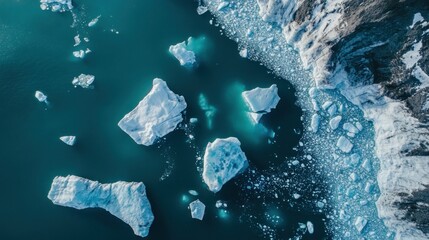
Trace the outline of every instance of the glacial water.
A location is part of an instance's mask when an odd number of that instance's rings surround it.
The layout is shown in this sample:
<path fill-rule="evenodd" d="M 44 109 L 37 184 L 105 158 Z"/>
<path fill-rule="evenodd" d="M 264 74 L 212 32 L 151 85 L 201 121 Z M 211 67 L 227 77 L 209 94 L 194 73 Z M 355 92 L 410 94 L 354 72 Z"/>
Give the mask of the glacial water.
<path fill-rule="evenodd" d="M 77 210 L 53 205 L 46 197 L 54 176 L 72 174 L 106 183 L 118 181 L 144 181 L 155 217 L 148 239 L 254 239 L 275 237 L 282 240 L 298 235 L 304 239 L 328 239 L 325 212 L 313 210 L 316 199 L 323 199 L 324 189 L 323 183 L 315 180 L 316 175 L 311 167 L 297 170 L 290 163 L 300 153 L 292 148 L 297 147 L 302 133 L 301 110 L 294 104 L 297 100 L 292 84 L 269 73 L 264 66 L 239 56 L 236 43 L 223 36 L 217 27 L 211 24 L 212 17 L 207 13 L 201 16 L 196 13 L 197 4 L 192 0 L 126 1 L 76 0 L 74 12 L 76 22 L 74 28 L 72 13 L 55 13 L 40 10 L 38 1 L 0 0 L 0 123 L 2 127 L 0 160 L 2 164 L 0 170 L 2 193 L 0 203 L 3 207 L 0 215 L 1 239 L 139 239 L 126 224 L 101 209 Z M 163 78 L 174 92 L 184 96 L 188 104 L 185 123 L 193 116 L 200 120 L 195 127 L 183 125 L 159 143 L 150 147 L 139 146 L 117 126 L 118 121 L 136 106 L 148 92 L 154 77 Z M 201 163 L 197 158 L 201 157 L 207 142 L 230 136 L 238 137 L 251 164 L 249 170 L 229 183 L 217 194 L 210 193 L 203 182 L 199 170 Z M 250 123 L 240 96 L 241 92 L 256 87 L 267 87 L 274 83 L 278 85 L 281 101 L 275 110 L 262 118 L 262 124 L 276 132 L 274 140 Z M 193 70 L 183 68 L 168 52 L 168 46 L 186 40 L 190 35 L 200 40 L 199 67 Z M 206 214 L 202 222 L 191 218 L 187 204 L 197 198 L 206 204 Z M 82 73 L 96 75 L 94 89 L 73 88 L 71 80 Z M 210 128 L 204 111 L 198 106 L 202 95 L 216 111 Z M 64 135 L 77 135 L 77 144 L 71 148 L 57 139 Z M 302 233 L 298 225 L 310 221 L 315 225 L 315 234 Z M 49 107 L 33 98 L 35 90 L 42 90 L 48 97 Z M 88 48 L 92 50 L 83 61 L 74 57 L 71 52 Z M 284 188 L 290 181 L 300 185 L 301 198 L 293 199 L 294 188 Z M 89 42 L 73 48 L 75 34 L 89 38 Z M 223 210 L 215 207 L 216 200 L 224 200 L 229 206 Z M 100 14 L 100 20 L 95 27 L 89 28 L 85 25 Z M 197 197 L 187 194 L 190 188 L 199 192 Z M 195 135 L 195 140 L 190 140 L 189 134 Z M 270 183 L 282 177 L 282 181 Z"/>

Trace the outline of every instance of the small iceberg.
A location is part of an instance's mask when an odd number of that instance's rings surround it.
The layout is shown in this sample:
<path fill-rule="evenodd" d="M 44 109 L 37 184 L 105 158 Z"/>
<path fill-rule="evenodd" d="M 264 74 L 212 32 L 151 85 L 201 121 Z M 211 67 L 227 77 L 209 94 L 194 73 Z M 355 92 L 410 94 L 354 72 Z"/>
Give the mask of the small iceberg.
<path fill-rule="evenodd" d="M 147 197 L 145 186 L 142 182 L 125 182 L 121 181 L 109 184 L 102 184 L 98 182 L 76 176 L 70 175 L 65 177 L 61 176 L 55 177 L 53 181 L 49 192 L 48 197 L 54 204 L 77 209 L 96 208 L 102 208 L 123 221 L 131 227 L 136 235 L 143 237 L 147 237 L 151 225 L 154 219 L 150 203 Z"/>
<path fill-rule="evenodd" d="M 240 146 L 241 144 L 237 138 L 233 137 L 222 139 L 216 139 L 213 143 L 209 142 L 206 148 L 204 156 L 203 172 L 202 176 L 204 181 L 210 190 L 215 193 L 221 190 L 222 186 L 237 175 L 243 172 L 248 166 L 248 161 Z"/>
<path fill-rule="evenodd" d="M 182 42 L 175 45 L 171 45 L 169 48 L 169 52 L 179 61 L 181 66 L 192 67 L 196 62 L 196 57 L 194 52 L 190 50 L 189 51 L 188 45 L 185 40 Z M 188 42 L 189 44 L 189 40 L 188 38 Z"/>
<path fill-rule="evenodd" d="M 79 76 L 74 78 L 72 82 L 72 83 L 75 87 L 80 86 L 83 88 L 89 88 L 94 81 L 95 80 L 95 76 L 91 75 L 81 74 Z"/>
<path fill-rule="evenodd" d="M 96 25 L 98 23 L 99 19 L 101 16 L 100 14 L 99 16 L 98 16 L 90 21 L 88 24 L 88 27 L 92 27 Z"/>
<path fill-rule="evenodd" d="M 75 36 L 74 39 L 75 42 L 74 47 L 78 46 L 78 44 L 79 46 L 81 42 L 80 35 L 79 34 Z"/>
<path fill-rule="evenodd" d="M 206 207 L 204 203 L 203 203 L 198 199 L 189 204 L 189 207 L 191 211 L 191 214 L 192 218 L 200 220 L 202 220 L 204 216 L 205 210 Z"/>
<path fill-rule="evenodd" d="M 258 87 L 252 90 L 242 92 L 242 96 L 244 100 L 250 111 L 249 115 L 255 124 L 259 122 L 260 118 L 265 114 L 271 112 L 271 109 L 275 109 L 280 99 L 278 95 L 278 87 L 274 84 L 267 88 L 260 88 Z"/>
<path fill-rule="evenodd" d="M 347 138 L 343 136 L 341 136 L 338 140 L 336 145 L 341 151 L 345 153 L 349 153 L 352 149 L 353 148 L 353 144 Z"/>
<path fill-rule="evenodd" d="M 158 78 L 153 79 L 153 86 L 150 92 L 139 103 L 137 107 L 123 117 L 117 125 L 125 132 L 138 144 L 148 146 L 152 145 L 155 141 L 173 131 L 183 120 L 182 112 L 186 109 L 187 105 L 183 96 L 180 96 L 171 91 L 164 80 Z"/>
<path fill-rule="evenodd" d="M 354 224 L 356 228 L 359 231 L 357 232 L 362 232 L 362 231 L 365 227 L 368 222 L 368 220 L 360 216 L 358 216 L 355 220 Z"/>
<path fill-rule="evenodd" d="M 306 227 L 307 225 L 307 229 L 309 233 L 309 234 L 313 234 L 314 232 L 314 226 L 312 222 L 308 221 L 307 220 Z"/>
<path fill-rule="evenodd" d="M 76 140 L 76 136 L 61 136 L 59 139 L 66 144 L 70 146 L 73 146 L 75 144 Z"/>
<path fill-rule="evenodd" d="M 47 105 L 47 102 L 48 104 L 47 97 L 44 93 L 40 91 L 36 91 L 35 94 L 35 98 L 40 102 L 45 102 Z"/>
<path fill-rule="evenodd" d="M 53 12 L 61 12 L 68 11 L 72 9 L 73 9 L 72 0 L 40 0 L 40 8 L 43 10 L 50 10 Z"/>

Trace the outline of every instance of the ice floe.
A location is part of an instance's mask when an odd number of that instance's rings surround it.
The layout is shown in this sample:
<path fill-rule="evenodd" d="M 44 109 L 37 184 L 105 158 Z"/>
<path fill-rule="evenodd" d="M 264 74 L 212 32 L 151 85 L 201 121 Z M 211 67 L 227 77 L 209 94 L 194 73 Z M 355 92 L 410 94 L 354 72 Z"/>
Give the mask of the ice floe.
<path fill-rule="evenodd" d="M 150 203 L 147 197 L 145 186 L 142 182 L 125 182 L 121 181 L 108 184 L 104 184 L 77 176 L 70 175 L 65 177 L 61 176 L 55 177 L 53 181 L 49 192 L 48 197 L 54 204 L 77 209 L 96 208 L 102 208 L 126 223 L 132 228 L 135 234 L 142 237 L 146 237 L 149 233 L 150 227 L 154 219 Z M 61 221 L 59 218 L 57 221 Z"/>
<path fill-rule="evenodd" d="M 66 144 L 70 146 L 73 146 L 75 144 L 76 140 L 76 136 L 61 136 L 59 139 Z"/>
<path fill-rule="evenodd" d="M 206 206 L 205 205 L 204 203 L 203 203 L 198 199 L 189 204 L 189 207 L 191 211 L 191 214 L 192 218 L 200 220 L 203 220 L 204 215 Z"/>
<path fill-rule="evenodd" d="M 345 153 L 349 153 L 352 149 L 353 148 L 353 144 L 347 138 L 343 136 L 341 136 L 338 140 L 336 145 L 341 151 Z"/>
<path fill-rule="evenodd" d="M 100 14 L 99 16 L 98 16 L 90 21 L 88 24 L 88 27 L 94 27 L 98 22 L 101 16 Z"/>
<path fill-rule="evenodd" d="M 72 83 L 75 87 L 79 86 L 83 88 L 90 88 L 92 83 L 94 82 L 95 78 L 95 76 L 86 74 L 80 74 L 79 76 L 74 78 L 72 81 Z"/>
<path fill-rule="evenodd" d="M 184 97 L 176 94 L 169 89 L 165 81 L 156 77 L 153 81 L 153 86 L 150 92 L 139 103 L 137 107 L 123 117 L 117 125 L 132 138 L 137 144 L 141 144 L 147 146 L 152 145 L 155 141 L 173 131 L 183 119 L 182 115 L 187 106 Z"/>
<path fill-rule="evenodd" d="M 54 12 L 62 12 L 67 11 L 73 9 L 72 0 L 40 0 L 40 8 L 43 10 L 50 10 Z"/>
<path fill-rule="evenodd" d="M 181 66 L 183 66 L 192 67 L 195 63 L 196 65 L 196 57 L 194 52 L 188 49 L 188 47 L 190 39 L 188 39 L 188 44 L 184 41 L 175 45 L 171 45 L 169 48 L 169 52 L 179 61 Z"/>
<path fill-rule="evenodd" d="M 245 102 L 248 107 L 250 112 L 249 114 L 254 123 L 259 123 L 260 118 L 265 114 L 271 112 L 272 109 L 275 109 L 280 99 L 278 95 L 278 87 L 274 84 L 267 88 L 260 88 L 258 87 L 249 91 L 242 92 L 242 96 Z"/>
<path fill-rule="evenodd" d="M 35 97 L 39 102 L 43 102 L 48 103 L 47 98 L 47 97 L 44 93 L 40 91 L 36 91 L 35 93 Z"/>

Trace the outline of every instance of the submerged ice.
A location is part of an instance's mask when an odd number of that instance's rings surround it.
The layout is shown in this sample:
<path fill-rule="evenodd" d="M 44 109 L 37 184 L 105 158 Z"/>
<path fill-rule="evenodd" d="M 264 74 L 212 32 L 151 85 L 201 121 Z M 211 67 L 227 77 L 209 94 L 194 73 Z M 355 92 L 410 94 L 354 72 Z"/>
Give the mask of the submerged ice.
<path fill-rule="evenodd" d="M 274 84 L 267 88 L 260 88 L 258 87 L 249 91 L 244 91 L 242 94 L 243 99 L 248 107 L 250 112 L 249 114 L 254 123 L 259 123 L 260 118 L 265 114 L 271 112 L 272 109 L 275 109 L 280 99 L 278 95 L 278 87 Z"/>
<path fill-rule="evenodd" d="M 237 138 L 233 137 L 222 139 L 217 139 L 213 142 L 209 142 L 204 153 L 203 175 L 203 179 L 210 191 L 215 192 L 215 193 L 221 190 L 222 186 L 237 175 L 245 170 L 248 166 L 248 162 L 246 157 L 240 146 L 241 144 Z"/>
<path fill-rule="evenodd" d="M 183 112 L 187 106 L 184 97 L 176 94 L 169 89 L 165 81 L 156 77 L 153 81 L 153 86 L 150 92 L 139 103 L 137 107 L 123 117 L 117 125 L 132 138 L 137 144 L 141 144 L 147 146 L 152 145 L 155 141 L 173 131 L 183 120 Z"/>
<path fill-rule="evenodd" d="M 54 204 L 67 207 L 71 207 L 76 209 L 95 208 L 102 208 L 126 223 L 132 228 L 135 234 L 142 237 L 146 237 L 149 233 L 149 229 L 154 219 L 150 203 L 147 197 L 145 186 L 142 182 L 125 182 L 121 181 L 109 184 L 104 184 L 76 176 L 70 175 L 65 177 L 59 176 L 55 177 L 53 181 L 49 192 L 48 197 Z"/>

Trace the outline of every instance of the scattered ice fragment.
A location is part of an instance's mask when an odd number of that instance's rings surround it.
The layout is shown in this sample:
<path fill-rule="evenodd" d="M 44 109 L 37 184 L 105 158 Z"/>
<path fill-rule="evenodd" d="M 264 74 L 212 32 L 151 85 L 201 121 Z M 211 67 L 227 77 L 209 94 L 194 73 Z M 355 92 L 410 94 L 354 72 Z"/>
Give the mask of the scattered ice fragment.
<path fill-rule="evenodd" d="M 74 47 L 78 46 L 81 42 L 79 34 L 78 36 L 77 34 L 74 38 L 74 39 L 75 42 Z"/>
<path fill-rule="evenodd" d="M 319 201 L 316 203 L 316 206 L 319 208 L 323 208 L 325 204 L 323 202 Z"/>
<path fill-rule="evenodd" d="M 358 216 L 355 220 L 354 224 L 356 228 L 359 231 L 357 232 L 362 232 L 362 231 L 365 227 L 368 221 L 364 218 L 360 216 Z"/>
<path fill-rule="evenodd" d="M 76 140 L 76 136 L 61 136 L 59 139 L 66 144 L 70 146 L 73 146 L 75 144 Z"/>
<path fill-rule="evenodd" d="M 311 87 L 308 92 L 309 96 L 314 99 L 317 95 L 317 89 L 315 87 Z"/>
<path fill-rule="evenodd" d="M 169 48 L 169 52 L 179 61 L 181 66 L 185 66 L 189 67 L 193 66 L 196 62 L 196 57 L 194 52 L 189 50 L 186 41 L 181 42 L 175 45 L 171 45 Z M 189 43 L 189 38 L 188 40 L 188 45 Z"/>
<path fill-rule="evenodd" d="M 198 199 L 189 204 L 189 207 L 191 211 L 191 214 L 192 218 L 202 220 L 204 216 L 205 210 L 205 204 L 203 203 Z"/>
<path fill-rule="evenodd" d="M 188 193 L 194 196 L 198 196 L 198 192 L 194 190 L 189 190 Z"/>
<path fill-rule="evenodd" d="M 353 172 L 354 173 L 351 173 L 349 177 L 350 177 L 350 178 L 353 182 L 357 182 L 359 179 L 358 175 L 357 174 Z"/>
<path fill-rule="evenodd" d="M 198 122 L 198 118 L 190 118 L 190 121 L 188 121 L 192 124 L 196 124 Z"/>
<path fill-rule="evenodd" d="M 83 59 L 84 58 L 86 54 L 84 50 L 81 50 L 77 51 L 73 51 L 73 55 L 74 57 Z"/>
<path fill-rule="evenodd" d="M 90 41 L 88 37 L 84 37 L 84 41 L 87 42 L 89 42 Z"/>
<path fill-rule="evenodd" d="M 417 23 L 425 21 L 424 20 L 424 19 L 420 12 L 416 13 L 415 12 L 413 19 L 412 25 L 410 25 L 410 28 L 413 28 Z"/>
<path fill-rule="evenodd" d="M 369 159 L 366 159 L 362 164 L 362 168 L 364 168 L 367 172 L 371 172 L 372 168 L 371 163 Z"/>
<path fill-rule="evenodd" d="M 294 199 L 298 199 L 302 196 L 300 194 L 294 193 L 293 195 Z"/>
<path fill-rule="evenodd" d="M 35 93 L 35 97 L 39 102 L 43 102 L 48 103 L 47 98 L 47 97 L 44 93 L 40 91 L 36 91 Z"/>
<path fill-rule="evenodd" d="M 101 16 L 100 14 L 99 16 L 98 16 L 90 21 L 88 24 L 88 27 L 92 27 L 96 25 L 98 23 L 99 19 Z"/>
<path fill-rule="evenodd" d="M 334 130 L 338 128 L 340 121 L 341 123 L 342 117 L 343 116 L 337 116 L 333 118 L 329 121 L 329 125 L 332 130 Z"/>
<path fill-rule="evenodd" d="M 327 102 L 323 103 L 322 108 L 325 110 L 329 108 L 333 103 L 332 101 L 325 101 Z"/>
<path fill-rule="evenodd" d="M 118 124 L 119 127 L 125 132 L 138 144 L 148 146 L 152 145 L 155 141 L 173 131 L 177 126 L 183 120 L 182 113 L 187 107 L 184 97 L 176 94 L 169 89 L 165 81 L 156 77 L 153 81 L 153 86 L 151 90 L 136 107 L 122 118 Z"/>
<path fill-rule="evenodd" d="M 350 133 L 355 134 L 359 133 L 359 129 L 357 128 L 352 124 L 347 122 L 348 123 L 343 124 L 343 128 L 344 130 L 349 132 Z"/>
<path fill-rule="evenodd" d="M 198 5 L 197 10 L 198 15 L 201 15 L 207 12 L 208 10 L 209 9 L 205 6 L 199 6 Z"/>
<path fill-rule="evenodd" d="M 341 136 L 338 140 L 336 145 L 341 151 L 345 153 L 349 153 L 352 149 L 353 148 L 353 144 L 348 139 L 343 136 Z"/>
<path fill-rule="evenodd" d="M 43 10 L 50 10 L 54 12 L 58 12 L 56 11 L 62 12 L 67 11 L 73 9 L 72 0 L 40 0 L 40 8 Z"/>
<path fill-rule="evenodd" d="M 217 12 L 218 11 L 224 10 L 227 6 L 228 8 L 229 2 L 225 1 L 221 1 L 218 6 L 217 8 Z"/>
<path fill-rule="evenodd" d="M 248 54 L 248 52 L 247 48 L 244 48 L 239 51 L 239 55 L 243 58 L 247 58 Z"/>
<path fill-rule="evenodd" d="M 313 114 L 311 120 L 311 128 L 314 133 L 316 133 L 318 131 L 320 123 L 320 116 L 317 114 Z"/>
<path fill-rule="evenodd" d="M 203 179 L 211 191 L 216 193 L 221 189 L 223 185 L 237 175 L 244 171 L 248 166 L 248 161 L 240 146 L 241 144 L 237 138 L 233 137 L 222 139 L 217 139 L 213 142 L 209 142 L 206 148 L 204 156 L 203 174 Z"/>
<path fill-rule="evenodd" d="M 226 208 L 227 207 L 227 203 L 221 200 L 217 200 L 215 204 L 216 208 L 222 208 L 220 207 Z"/>
<path fill-rule="evenodd" d="M 95 76 L 91 75 L 84 74 L 80 74 L 79 76 L 74 78 L 72 82 L 72 83 L 75 87 L 80 86 L 83 88 L 89 88 L 94 81 L 95 80 Z"/>
<path fill-rule="evenodd" d="M 260 118 L 265 114 L 271 112 L 271 109 L 275 109 L 280 99 L 278 95 L 278 87 L 274 84 L 267 88 L 260 88 L 258 87 L 249 91 L 242 92 L 242 96 L 244 100 L 250 111 L 249 115 L 255 124 L 259 122 Z"/>
<path fill-rule="evenodd" d="M 374 185 L 372 183 L 368 182 L 366 182 L 365 187 L 365 192 L 370 193 L 371 193 L 374 187 Z"/>
<path fill-rule="evenodd" d="M 314 232 L 314 226 L 312 222 L 308 221 L 307 220 L 306 227 L 307 225 L 307 229 L 309 233 L 309 234 L 313 234 Z"/>
<path fill-rule="evenodd" d="M 334 104 L 332 104 L 328 109 L 328 111 L 327 109 L 329 115 L 332 116 L 336 114 L 337 112 L 337 106 Z"/>
<path fill-rule="evenodd" d="M 149 233 L 149 229 L 154 219 L 150 203 L 146 194 L 145 185 L 141 182 L 125 182 L 121 181 L 109 184 L 104 184 L 76 176 L 70 175 L 65 177 L 59 176 L 55 177 L 53 181 L 49 192 L 48 197 L 54 204 L 67 207 L 71 207 L 76 209 L 95 208 L 102 208 L 126 223 L 132 228 L 135 234 L 142 237 L 146 237 Z"/>
<path fill-rule="evenodd" d="M 313 108 L 313 110 L 317 111 L 321 110 L 320 109 L 316 100 L 315 99 L 311 99 L 312 104 Z"/>

